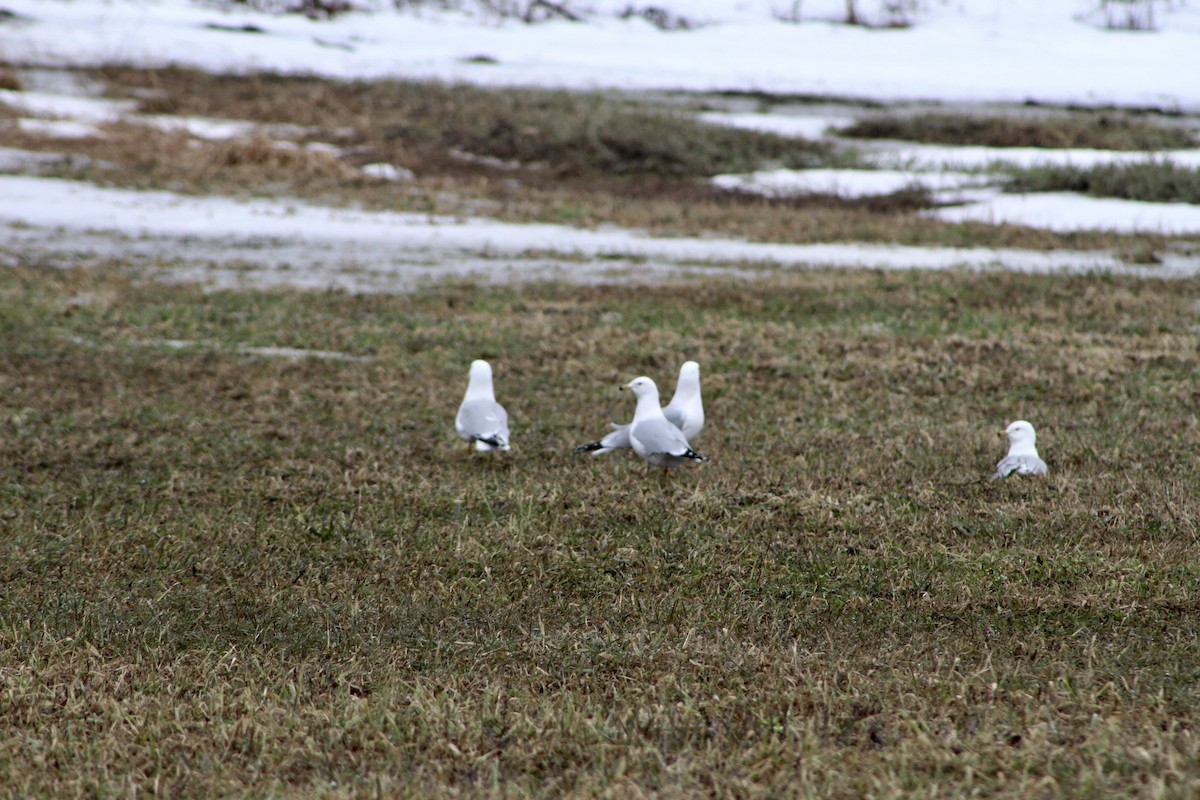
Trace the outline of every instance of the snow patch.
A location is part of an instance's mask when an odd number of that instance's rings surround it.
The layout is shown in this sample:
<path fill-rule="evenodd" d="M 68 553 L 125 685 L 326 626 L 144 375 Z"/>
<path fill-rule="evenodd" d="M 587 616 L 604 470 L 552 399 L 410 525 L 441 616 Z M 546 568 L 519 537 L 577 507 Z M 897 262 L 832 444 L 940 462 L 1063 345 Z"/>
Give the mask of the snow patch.
<path fill-rule="evenodd" d="M 1139 202 L 1113 198 L 1098 198 L 1067 193 L 1007 194 L 997 193 L 984 201 L 956 207 L 936 209 L 925 213 L 948 222 L 978 221 L 993 224 L 1014 224 L 1065 232 L 1086 229 L 1110 230 L 1125 233 L 1200 234 L 1200 206 L 1177 203 Z"/>
<path fill-rule="evenodd" d="M 54 120 L 19 118 L 16 122 L 18 129 L 26 133 L 43 136 L 49 138 L 78 138 L 103 137 L 103 132 L 93 124 L 71 120 Z"/>
<path fill-rule="evenodd" d="M 745 191 L 770 197 L 784 197 L 809 194 L 833 195 L 845 199 L 887 195 L 907 190 L 925 190 L 945 195 L 952 195 L 965 188 L 986 185 L 987 178 L 972 174 L 952 172 L 921 173 L 908 171 L 885 170 L 826 169 L 796 170 L 778 169 L 739 175 L 718 175 L 711 182 L 723 189 Z"/>

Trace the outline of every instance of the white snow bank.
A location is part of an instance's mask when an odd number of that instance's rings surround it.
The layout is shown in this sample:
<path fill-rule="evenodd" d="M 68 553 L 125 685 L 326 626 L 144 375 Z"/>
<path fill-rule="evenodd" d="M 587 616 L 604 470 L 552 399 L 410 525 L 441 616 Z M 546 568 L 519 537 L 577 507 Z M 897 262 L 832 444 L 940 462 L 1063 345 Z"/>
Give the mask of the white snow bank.
<path fill-rule="evenodd" d="M 911 29 L 877 30 L 818 22 L 791 25 L 778 19 L 790 4 L 771 0 L 659 0 L 655 5 L 706 24 L 690 31 L 661 31 L 642 19 L 621 20 L 614 14 L 623 3 L 590 5 L 602 11 L 584 23 L 558 22 L 536 25 L 427 10 L 400 14 L 381 1 L 377 13 L 351 13 L 321 23 L 296 15 L 270 15 L 179 0 L 5 0 L 5 7 L 27 19 L 0 27 L 0 55 L 13 62 L 51 64 L 94 64 L 117 61 L 144 65 L 181 64 L 217 71 L 264 69 L 352 78 L 395 76 L 449 79 L 492 85 L 541 85 L 578 88 L 737 90 L 875 98 L 1104 104 L 1200 109 L 1200 81 L 1195 80 L 1195 53 L 1200 52 L 1200 4 L 1175 4 L 1159 15 L 1161 31 L 1135 33 L 1103 30 L 1079 15 L 1095 6 L 1088 0 L 963 0 L 927 3 Z M 800 6 L 811 16 L 833 16 L 838 2 L 808 0 Z M 230 31 L 243 25 L 262 32 Z"/>

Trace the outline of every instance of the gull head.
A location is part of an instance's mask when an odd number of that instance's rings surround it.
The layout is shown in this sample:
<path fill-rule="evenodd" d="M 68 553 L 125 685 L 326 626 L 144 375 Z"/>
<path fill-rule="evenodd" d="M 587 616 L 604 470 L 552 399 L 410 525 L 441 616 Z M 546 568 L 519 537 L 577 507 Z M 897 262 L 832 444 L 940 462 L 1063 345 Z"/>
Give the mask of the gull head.
<path fill-rule="evenodd" d="M 494 397 L 492 368 L 489 363 L 483 360 L 474 360 L 470 366 L 467 394 L 468 398 L 481 397 Z"/>
<path fill-rule="evenodd" d="M 474 360 L 470 366 L 469 379 L 471 382 L 482 381 L 491 382 L 492 378 L 492 369 L 489 363 L 484 360 Z"/>
<path fill-rule="evenodd" d="M 639 401 L 644 397 L 653 397 L 656 403 L 658 396 L 658 391 L 656 385 L 652 379 L 644 376 L 635 379 L 626 386 Z"/>
<path fill-rule="evenodd" d="M 681 365 L 678 382 L 679 386 L 691 389 L 699 389 L 700 367 L 696 361 L 688 361 Z"/>
<path fill-rule="evenodd" d="M 1035 446 L 1036 436 L 1033 426 L 1027 421 L 1023 420 L 1013 421 L 1005 430 L 1004 434 L 1007 438 L 1011 447 L 1027 447 L 1032 449 Z"/>

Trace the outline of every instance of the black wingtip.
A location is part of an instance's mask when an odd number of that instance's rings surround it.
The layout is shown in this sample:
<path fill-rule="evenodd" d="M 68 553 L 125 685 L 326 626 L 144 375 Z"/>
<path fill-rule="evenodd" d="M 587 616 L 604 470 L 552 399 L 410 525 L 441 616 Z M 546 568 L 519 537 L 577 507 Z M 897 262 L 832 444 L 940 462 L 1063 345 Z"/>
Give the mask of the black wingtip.
<path fill-rule="evenodd" d="M 478 441 L 499 449 L 504 449 L 509 445 L 500 437 L 495 435 L 485 436 L 476 435 L 472 437 L 474 441 Z"/>
<path fill-rule="evenodd" d="M 580 453 L 593 452 L 604 447 L 604 445 L 599 441 L 595 441 L 580 445 L 574 448 L 574 452 Z"/>
<path fill-rule="evenodd" d="M 685 453 L 683 457 L 696 461 L 703 462 L 708 462 L 710 459 L 689 448 Z"/>

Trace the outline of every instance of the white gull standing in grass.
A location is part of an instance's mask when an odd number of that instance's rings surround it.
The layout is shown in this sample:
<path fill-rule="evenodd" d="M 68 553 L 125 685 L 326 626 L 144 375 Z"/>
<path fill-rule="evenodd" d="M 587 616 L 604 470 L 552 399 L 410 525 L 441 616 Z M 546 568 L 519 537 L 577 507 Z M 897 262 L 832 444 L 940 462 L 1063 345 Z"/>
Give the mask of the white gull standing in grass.
<path fill-rule="evenodd" d="M 634 418 L 628 431 L 632 448 L 637 455 L 653 466 L 673 468 L 687 461 L 707 461 L 708 459 L 693 450 L 682 431 L 666 418 L 661 407 L 657 388 L 653 380 L 643 376 L 635 379 L 627 385 L 637 400 Z"/>
<path fill-rule="evenodd" d="M 682 432 L 686 440 L 691 441 L 699 435 L 703 428 L 705 419 L 700 388 L 700 367 L 696 361 L 687 361 L 681 366 L 675 394 L 669 404 L 662 409 L 664 416 Z M 594 455 L 599 455 L 616 449 L 631 448 L 630 432 L 631 424 L 620 425 L 612 422 L 613 431 L 600 440 L 575 447 L 576 452 L 590 452 Z"/>
<path fill-rule="evenodd" d="M 1047 475 L 1048 468 L 1046 464 L 1039 456 L 1035 446 L 1036 436 L 1033 426 L 1027 421 L 1019 420 L 1010 424 L 1004 432 L 1009 442 L 1009 449 L 1007 454 L 997 465 L 993 479 L 1005 478 L 1012 475 L 1025 476 Z"/>
<path fill-rule="evenodd" d="M 456 431 L 465 440 L 472 443 L 476 451 L 510 450 L 508 418 L 507 412 L 495 399 L 491 365 L 485 360 L 474 360 L 470 367 L 468 386 L 455 420 Z"/>

